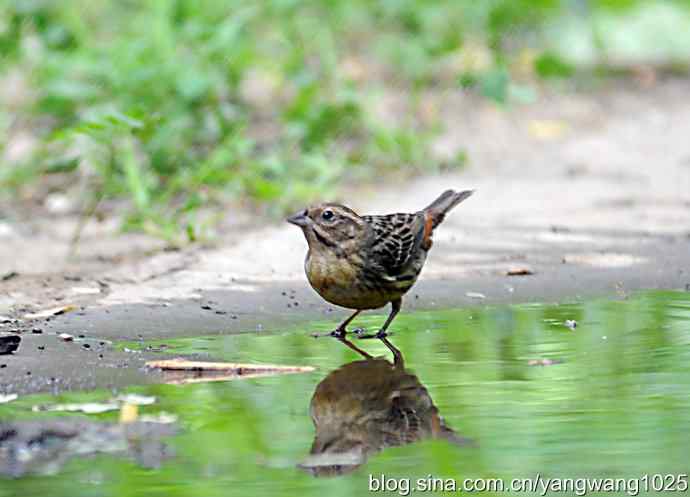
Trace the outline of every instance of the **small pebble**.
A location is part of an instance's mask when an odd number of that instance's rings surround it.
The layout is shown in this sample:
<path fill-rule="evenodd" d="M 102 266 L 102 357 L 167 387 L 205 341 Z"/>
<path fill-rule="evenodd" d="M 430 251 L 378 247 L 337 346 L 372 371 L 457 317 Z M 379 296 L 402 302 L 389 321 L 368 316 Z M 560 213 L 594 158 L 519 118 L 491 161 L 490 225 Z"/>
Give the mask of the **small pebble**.
<path fill-rule="evenodd" d="M 485 299 L 486 297 L 485 295 L 479 292 L 466 292 L 465 295 L 470 298 L 477 299 Z"/>
<path fill-rule="evenodd" d="M 10 335 L 8 336 L 0 336 L 0 355 L 5 354 L 11 354 L 17 350 L 21 341 L 21 337 L 14 335 Z"/>

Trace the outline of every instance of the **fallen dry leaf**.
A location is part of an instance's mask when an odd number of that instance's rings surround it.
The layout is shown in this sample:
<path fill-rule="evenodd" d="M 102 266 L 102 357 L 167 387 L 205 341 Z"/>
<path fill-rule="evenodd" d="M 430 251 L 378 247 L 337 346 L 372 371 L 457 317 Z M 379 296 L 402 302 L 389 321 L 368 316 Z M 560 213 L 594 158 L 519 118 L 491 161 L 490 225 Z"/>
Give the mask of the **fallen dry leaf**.
<path fill-rule="evenodd" d="M 477 299 L 484 299 L 487 297 L 483 294 L 478 292 L 466 292 L 466 294 L 465 295 L 470 298 Z"/>
<path fill-rule="evenodd" d="M 154 404 L 157 400 L 155 396 L 144 396 L 136 394 L 124 394 L 116 397 L 115 400 L 122 403 L 140 406 Z"/>
<path fill-rule="evenodd" d="M 144 414 L 139 417 L 139 421 L 143 423 L 145 422 L 163 424 L 169 424 L 176 423 L 179 418 L 175 415 L 162 411 L 156 414 Z"/>
<path fill-rule="evenodd" d="M 101 289 L 100 288 L 92 287 L 72 287 L 71 289 L 72 293 L 79 295 L 92 295 L 101 293 Z"/>
<path fill-rule="evenodd" d="M 568 131 L 568 123 L 558 120 L 533 120 L 528 123 L 528 132 L 534 137 L 541 140 L 551 140 L 563 137 Z"/>
<path fill-rule="evenodd" d="M 137 421 L 138 417 L 138 406 L 135 404 L 131 404 L 125 403 L 121 408 L 120 412 L 119 421 L 120 424 L 124 424 L 131 423 Z"/>
<path fill-rule="evenodd" d="M 124 394 L 103 402 L 63 404 L 46 404 L 33 406 L 32 410 L 36 412 L 43 411 L 72 412 L 82 412 L 88 414 L 97 414 L 120 409 L 122 411 L 120 415 L 121 422 L 131 422 L 136 421 L 138 414 L 138 406 L 150 405 L 156 402 L 156 397 L 150 396 L 144 396 L 136 394 Z M 123 416 L 131 421 L 122 421 Z M 132 417 L 135 409 L 137 414 L 133 419 Z"/>
<path fill-rule="evenodd" d="M 623 268 L 646 263 L 649 260 L 646 258 L 624 253 L 586 253 L 582 254 L 566 254 L 562 259 L 563 263 L 584 265 L 588 266 L 606 268 Z"/>
<path fill-rule="evenodd" d="M 527 267 L 512 267 L 507 270 L 506 273 L 507 276 L 519 276 L 532 275 L 534 274 L 533 270 Z"/>
<path fill-rule="evenodd" d="M 73 305 L 66 305 L 59 307 L 48 309 L 34 313 L 29 313 L 24 316 L 27 319 L 40 319 L 59 315 L 76 310 L 77 307 Z"/>
<path fill-rule="evenodd" d="M 145 364 L 149 368 L 163 370 L 165 381 L 172 384 L 179 384 L 203 382 L 226 381 L 241 378 L 253 378 L 281 374 L 288 374 L 308 372 L 314 371 L 315 368 L 308 366 L 290 366 L 266 364 L 229 363 L 217 362 L 192 361 L 180 358 L 166 360 L 150 361 Z"/>
<path fill-rule="evenodd" d="M 107 402 L 103 403 L 93 403 L 71 404 L 38 405 L 32 407 L 32 411 L 37 412 L 42 412 L 46 411 L 53 412 L 82 412 L 88 414 L 97 414 L 120 409 L 120 404 L 113 402 Z"/>
<path fill-rule="evenodd" d="M 265 364 L 232 363 L 216 362 L 194 361 L 178 358 L 174 359 L 150 361 L 146 363 L 146 367 L 167 370 L 207 371 L 234 371 L 238 374 L 257 372 L 275 371 L 276 372 L 309 372 L 315 369 L 309 366 L 290 366 Z"/>

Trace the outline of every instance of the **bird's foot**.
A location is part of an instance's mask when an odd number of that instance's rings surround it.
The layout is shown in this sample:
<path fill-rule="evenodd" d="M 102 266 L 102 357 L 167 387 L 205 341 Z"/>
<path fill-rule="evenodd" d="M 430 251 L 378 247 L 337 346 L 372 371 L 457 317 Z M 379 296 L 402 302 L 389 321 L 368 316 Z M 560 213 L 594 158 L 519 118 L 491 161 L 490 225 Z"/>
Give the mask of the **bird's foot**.
<path fill-rule="evenodd" d="M 357 336 L 358 339 L 380 339 L 393 335 L 382 330 L 379 330 L 377 333 L 373 334 L 368 334 L 358 333 Z"/>
<path fill-rule="evenodd" d="M 379 334 L 380 333 L 367 333 L 367 329 L 359 327 L 351 331 L 356 335 L 357 340 L 358 339 L 368 339 L 377 338 Z"/>
<path fill-rule="evenodd" d="M 336 329 L 329 332 L 319 333 L 320 332 L 315 332 L 310 335 L 315 338 L 324 337 L 333 337 L 341 339 L 345 337 L 347 333 L 346 329 L 337 328 Z"/>

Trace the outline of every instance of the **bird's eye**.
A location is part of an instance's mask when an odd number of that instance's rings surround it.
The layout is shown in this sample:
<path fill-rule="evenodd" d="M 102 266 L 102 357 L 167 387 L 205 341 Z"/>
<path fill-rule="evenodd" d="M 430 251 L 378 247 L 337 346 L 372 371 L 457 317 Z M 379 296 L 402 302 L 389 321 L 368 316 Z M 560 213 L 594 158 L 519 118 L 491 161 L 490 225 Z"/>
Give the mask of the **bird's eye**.
<path fill-rule="evenodd" d="M 327 210 L 329 209 L 322 211 L 322 218 L 327 221 L 332 219 L 334 216 L 334 212 L 331 210 Z"/>

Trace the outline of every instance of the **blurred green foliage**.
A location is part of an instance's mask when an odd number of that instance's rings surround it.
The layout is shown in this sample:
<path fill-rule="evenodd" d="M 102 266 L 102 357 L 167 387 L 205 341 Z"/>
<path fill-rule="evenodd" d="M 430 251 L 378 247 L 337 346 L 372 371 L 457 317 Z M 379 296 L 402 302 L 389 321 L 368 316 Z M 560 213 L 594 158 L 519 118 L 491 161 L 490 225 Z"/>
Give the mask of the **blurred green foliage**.
<path fill-rule="evenodd" d="M 381 0 L 266 0 L 252 3 L 239 0 L 179 0 L 143 2 L 94 0 L 5 0 L 0 6 L 0 69 L 3 76 L 18 75 L 25 94 L 16 102 L 6 102 L 0 129 L 9 137 L 11 128 L 28 129 L 38 142 L 29 156 L 11 164 L 0 164 L 0 189 L 15 195 L 47 174 L 63 174 L 65 184 L 82 184 L 83 204 L 95 208 L 103 199 L 128 199 L 128 227 L 151 228 L 167 238 L 196 231 L 195 212 L 229 196 L 261 203 L 277 214 L 316 197 L 334 194 L 340 183 L 370 180 L 389 170 L 403 175 L 464 165 L 462 153 L 457 160 L 434 160 L 428 146 L 438 126 L 417 119 L 421 90 L 447 83 L 477 88 L 481 94 L 502 104 L 521 91 L 511 78 L 511 56 L 519 47 L 536 50 L 535 75 L 547 78 L 572 76 L 574 69 L 554 52 L 549 52 L 539 35 L 542 25 L 565 16 L 632 8 L 643 0 Z M 400 89 L 411 110 L 390 118 L 373 111 L 387 90 Z M 461 62 L 465 45 L 474 39 L 488 47 L 483 64 Z"/>

